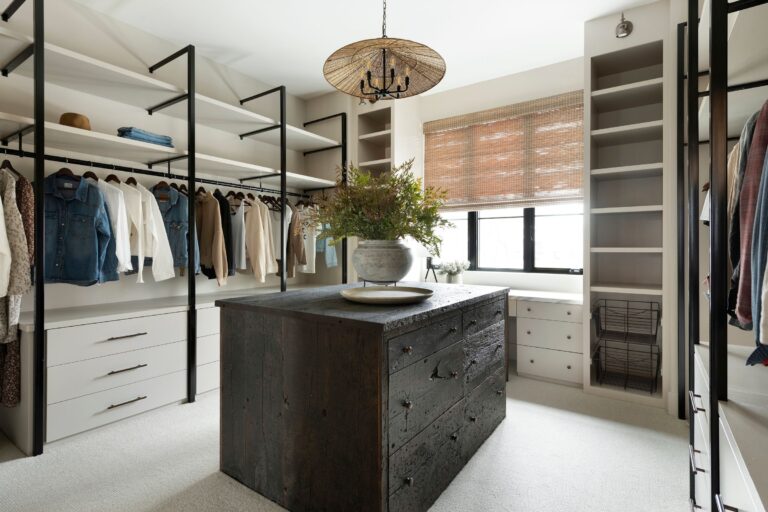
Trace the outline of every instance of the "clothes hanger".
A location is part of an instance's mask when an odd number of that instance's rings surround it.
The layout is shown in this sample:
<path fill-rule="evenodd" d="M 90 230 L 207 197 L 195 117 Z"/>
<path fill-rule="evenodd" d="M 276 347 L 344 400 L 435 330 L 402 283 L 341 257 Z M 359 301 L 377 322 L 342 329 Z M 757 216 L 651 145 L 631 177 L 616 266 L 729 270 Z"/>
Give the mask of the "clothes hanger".
<path fill-rule="evenodd" d="M 17 176 L 17 177 L 21 177 L 21 174 L 14 168 L 9 160 L 5 159 L 0 165 L 0 169 L 5 169 L 11 172 Z"/>
<path fill-rule="evenodd" d="M 254 201 L 256 200 L 256 196 L 250 192 L 246 194 L 246 197 L 251 200 Z"/>
<path fill-rule="evenodd" d="M 179 192 L 180 192 L 186 196 L 188 196 L 189 195 L 188 190 L 185 184 L 181 184 L 178 188 Z"/>
<path fill-rule="evenodd" d="M 207 193 L 206 189 L 202 186 L 199 186 L 196 192 L 198 194 L 207 194 Z"/>
<path fill-rule="evenodd" d="M 236 194 L 234 191 L 230 190 L 226 195 L 226 198 L 229 198 L 237 195 Z"/>
<path fill-rule="evenodd" d="M 175 182 L 170 184 L 170 187 L 180 192 L 179 186 L 178 186 Z"/>
<path fill-rule="evenodd" d="M 170 185 L 165 181 L 160 181 L 155 185 L 155 189 L 166 189 L 166 190 L 170 188 Z"/>
<path fill-rule="evenodd" d="M 88 171 L 84 173 L 82 177 L 85 178 L 90 178 L 98 182 L 100 180 L 99 179 L 95 174 L 95 173 L 91 171 Z"/>
<path fill-rule="evenodd" d="M 119 178 L 116 175 L 112 174 L 111 174 L 106 177 L 105 181 L 109 183 L 115 183 L 120 184 L 121 182 Z"/>
<path fill-rule="evenodd" d="M 128 178 L 125 183 L 129 185 L 136 186 L 137 186 L 137 182 L 135 178 L 132 176 Z"/>
<path fill-rule="evenodd" d="M 70 169 L 65 167 L 60 169 L 54 174 L 58 178 L 64 178 L 71 179 L 76 181 L 80 181 L 81 177 L 79 176 L 74 175 L 74 174 Z"/>

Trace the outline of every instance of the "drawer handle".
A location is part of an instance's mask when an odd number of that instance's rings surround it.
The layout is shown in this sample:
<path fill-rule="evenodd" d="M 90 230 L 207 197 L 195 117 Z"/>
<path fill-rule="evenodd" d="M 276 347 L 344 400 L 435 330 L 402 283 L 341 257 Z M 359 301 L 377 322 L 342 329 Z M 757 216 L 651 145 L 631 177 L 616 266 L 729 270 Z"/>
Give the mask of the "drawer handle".
<path fill-rule="evenodd" d="M 468 324 L 469 326 L 473 326 L 477 324 L 477 320 L 471 320 Z"/>
<path fill-rule="evenodd" d="M 526 310 L 528 311 L 526 312 L 531 312 L 532 311 L 530 307 L 529 306 Z"/>
<path fill-rule="evenodd" d="M 689 454 L 691 469 L 694 474 L 699 473 L 703 473 L 707 472 L 704 469 L 697 467 L 695 460 L 695 454 L 699 454 L 702 453 L 698 450 L 695 450 L 689 443 Z"/>
<path fill-rule="evenodd" d="M 107 373 L 108 376 L 130 371 L 146 367 L 149 365 L 147 364 L 142 363 L 135 366 L 118 370 L 114 370 Z"/>
<path fill-rule="evenodd" d="M 702 399 L 701 395 L 696 394 L 691 390 L 689 390 L 689 397 L 692 410 L 693 413 L 696 414 L 699 412 L 706 412 L 706 409 L 699 407 L 697 407 L 695 403 L 695 399 L 697 398 Z"/>
<path fill-rule="evenodd" d="M 571 339 L 571 335 L 567 335 L 566 337 L 568 341 L 569 340 Z"/>
<path fill-rule="evenodd" d="M 408 477 L 404 479 L 404 483 L 409 486 L 413 486 L 414 482 L 414 480 L 412 477 Z"/>
<path fill-rule="evenodd" d="M 147 398 L 146 394 L 145 396 L 140 396 L 134 399 L 130 400 L 120 403 L 116 404 L 112 404 L 107 407 L 107 411 L 113 409 L 133 403 L 143 400 Z"/>
<path fill-rule="evenodd" d="M 455 333 L 457 332 L 457 328 L 454 326 L 449 328 L 449 333 Z"/>
<path fill-rule="evenodd" d="M 500 396 L 502 395 L 504 391 L 502 390 L 497 390 L 496 393 L 499 397 Z"/>
<path fill-rule="evenodd" d="M 530 359 L 530 363 L 533 364 L 534 363 L 534 359 Z"/>
<path fill-rule="evenodd" d="M 454 441 L 458 440 L 458 434 L 454 433 L 452 435 L 451 433 L 450 439 Z"/>
<path fill-rule="evenodd" d="M 146 332 L 139 332 L 141 333 L 136 333 L 127 335 L 111 337 L 104 341 L 112 341 L 125 339 L 143 336 L 149 334 Z"/>
<path fill-rule="evenodd" d="M 495 315 L 499 315 L 502 314 L 502 310 L 501 309 L 497 309 L 495 313 Z"/>
<path fill-rule="evenodd" d="M 403 353 L 409 354 L 413 352 L 413 346 L 406 346 L 402 348 Z"/>
<path fill-rule="evenodd" d="M 408 400 L 405 400 L 402 405 L 407 409 L 410 410 L 413 408 L 413 405 L 412 401 Z"/>
<path fill-rule="evenodd" d="M 720 494 L 715 494 L 715 500 L 718 512 L 728 512 L 726 511 L 734 512 L 738 512 L 739 510 L 738 508 L 730 506 L 724 504 L 722 498 Z"/>
<path fill-rule="evenodd" d="M 569 370 L 573 367 L 571 365 L 567 365 L 567 369 Z"/>
<path fill-rule="evenodd" d="M 570 316 L 572 314 L 571 311 L 567 311 L 567 315 Z"/>
<path fill-rule="evenodd" d="M 477 422 L 477 419 L 479 419 L 475 416 L 471 416 L 470 419 L 471 422 Z"/>
<path fill-rule="evenodd" d="M 530 335 L 531 333 L 531 331 L 529 330 L 525 332 L 527 333 L 525 334 Z"/>
<path fill-rule="evenodd" d="M 690 505 L 690 511 L 693 512 L 697 510 L 701 510 L 703 508 L 697 504 L 696 503 L 694 499 L 689 499 Z"/>
<path fill-rule="evenodd" d="M 452 378 L 456 379 L 458 376 L 458 372 L 456 371 L 451 371 L 450 374 L 451 378 Z"/>

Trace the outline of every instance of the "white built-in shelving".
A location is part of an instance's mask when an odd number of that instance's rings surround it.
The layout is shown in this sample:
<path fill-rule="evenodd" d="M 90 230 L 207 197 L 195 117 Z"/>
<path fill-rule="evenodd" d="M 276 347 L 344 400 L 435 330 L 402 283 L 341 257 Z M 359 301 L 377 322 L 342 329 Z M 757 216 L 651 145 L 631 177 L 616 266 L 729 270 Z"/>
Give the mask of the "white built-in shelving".
<path fill-rule="evenodd" d="M 379 172 L 388 170 L 391 168 L 392 164 L 391 158 L 384 158 L 375 160 L 360 162 L 359 167 L 364 170 L 377 171 Z"/>
<path fill-rule="evenodd" d="M 357 155 L 359 169 L 378 173 L 391 169 L 393 163 L 392 158 L 393 137 L 392 122 L 392 108 L 387 103 L 383 106 L 379 105 L 361 107 L 358 112 L 357 117 L 358 134 Z"/>
<path fill-rule="evenodd" d="M 657 177 L 662 175 L 663 169 L 663 163 L 661 162 L 643 164 L 619 166 L 615 167 L 598 168 L 592 169 L 590 174 L 594 180 L 615 179 L 617 178 L 628 177 L 638 178 L 643 177 Z"/>

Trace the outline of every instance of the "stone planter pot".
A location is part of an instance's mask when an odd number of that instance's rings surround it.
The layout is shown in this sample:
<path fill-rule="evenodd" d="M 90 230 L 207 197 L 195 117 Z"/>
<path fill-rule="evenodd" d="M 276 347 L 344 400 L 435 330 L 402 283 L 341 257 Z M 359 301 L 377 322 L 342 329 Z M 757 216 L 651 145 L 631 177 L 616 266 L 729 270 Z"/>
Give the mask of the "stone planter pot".
<path fill-rule="evenodd" d="M 446 274 L 446 283 L 451 284 L 463 284 L 463 275 L 464 274 L 461 273 L 457 274 Z"/>
<path fill-rule="evenodd" d="M 404 278 L 412 267 L 413 257 L 411 250 L 402 240 L 367 240 L 360 241 L 352 256 L 352 263 L 360 278 L 372 282 L 397 282 Z"/>

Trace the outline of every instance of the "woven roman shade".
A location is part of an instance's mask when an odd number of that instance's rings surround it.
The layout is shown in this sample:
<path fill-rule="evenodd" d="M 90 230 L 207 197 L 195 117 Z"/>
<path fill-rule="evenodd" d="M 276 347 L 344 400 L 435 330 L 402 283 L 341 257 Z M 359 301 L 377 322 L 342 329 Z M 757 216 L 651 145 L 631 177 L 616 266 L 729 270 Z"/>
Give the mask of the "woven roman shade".
<path fill-rule="evenodd" d="M 583 196 L 583 91 L 575 91 L 564 94 L 470 114 L 425 123 L 425 185 L 443 189 L 447 194 L 446 209 L 469 210 L 509 207 L 527 207 L 581 200 Z"/>

